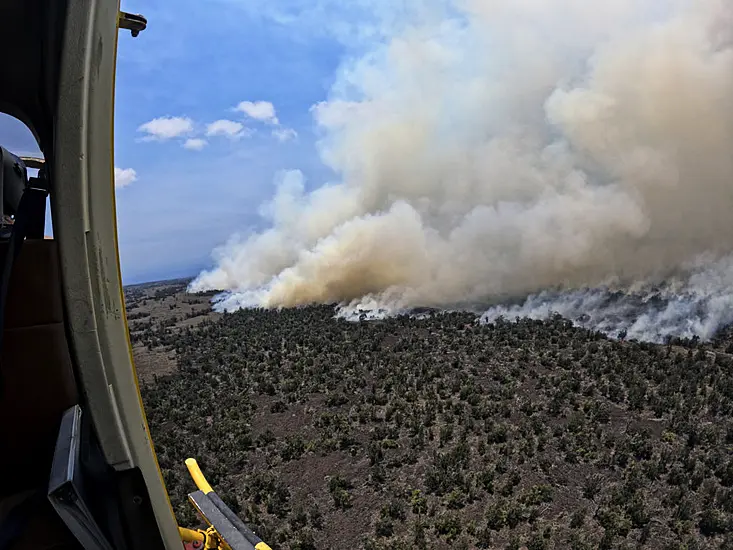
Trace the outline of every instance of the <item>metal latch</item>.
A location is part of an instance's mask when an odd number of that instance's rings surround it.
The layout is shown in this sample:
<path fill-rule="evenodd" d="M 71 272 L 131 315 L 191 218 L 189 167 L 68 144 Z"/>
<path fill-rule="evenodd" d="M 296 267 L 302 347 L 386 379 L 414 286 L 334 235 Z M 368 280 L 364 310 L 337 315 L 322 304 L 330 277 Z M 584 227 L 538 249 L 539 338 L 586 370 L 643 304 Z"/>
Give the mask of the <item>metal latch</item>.
<path fill-rule="evenodd" d="M 123 29 L 130 30 L 132 36 L 137 37 L 140 32 L 146 29 L 147 24 L 147 20 L 143 15 L 124 12 L 119 12 L 119 28 Z"/>

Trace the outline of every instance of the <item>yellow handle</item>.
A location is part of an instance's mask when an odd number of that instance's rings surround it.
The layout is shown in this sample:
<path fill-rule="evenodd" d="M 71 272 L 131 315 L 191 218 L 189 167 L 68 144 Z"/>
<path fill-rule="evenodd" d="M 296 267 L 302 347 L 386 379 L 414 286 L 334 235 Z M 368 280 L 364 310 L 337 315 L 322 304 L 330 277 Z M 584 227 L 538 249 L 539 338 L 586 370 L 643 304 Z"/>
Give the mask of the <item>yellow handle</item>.
<path fill-rule="evenodd" d="M 197 488 L 205 494 L 213 492 L 212 488 L 205 478 L 197 462 L 194 458 L 187 458 L 185 463 L 192 478 Z"/>
<path fill-rule="evenodd" d="M 178 527 L 180 537 L 183 542 L 206 542 L 206 536 L 203 532 L 182 527 Z"/>

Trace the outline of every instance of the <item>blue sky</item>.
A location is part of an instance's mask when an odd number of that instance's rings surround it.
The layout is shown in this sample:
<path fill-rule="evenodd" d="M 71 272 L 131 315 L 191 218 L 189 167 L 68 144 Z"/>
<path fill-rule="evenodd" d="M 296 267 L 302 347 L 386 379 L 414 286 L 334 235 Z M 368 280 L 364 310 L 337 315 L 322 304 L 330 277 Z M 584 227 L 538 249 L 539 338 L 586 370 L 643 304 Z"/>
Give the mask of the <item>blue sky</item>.
<path fill-rule="evenodd" d="M 225 0 L 133 1 L 123 2 L 123 10 L 145 14 L 149 22 L 148 29 L 136 38 L 121 32 L 118 52 L 115 163 L 129 177 L 134 169 L 135 180 L 117 191 L 117 206 L 123 276 L 126 283 L 192 275 L 211 264 L 211 250 L 236 232 L 245 233 L 260 226 L 257 207 L 273 193 L 275 176 L 281 170 L 301 169 L 313 186 L 335 177 L 319 160 L 310 106 L 327 98 L 339 65 L 346 52 L 343 41 L 311 20 L 302 24 L 292 18 L 300 9 L 299 2 L 282 2 L 279 9 L 258 10 L 254 5 Z M 162 117 L 183 118 L 192 129 L 169 139 L 151 139 L 139 127 Z M 270 102 L 279 124 L 274 124 L 272 118 L 260 120 L 235 109 L 241 102 Z M 167 128 L 165 121 L 148 127 L 167 136 L 178 132 L 181 127 Z M 261 109 L 248 109 L 262 118 Z M 187 144 L 203 148 L 196 150 L 183 147 Z M 210 128 L 211 122 L 229 121 Z M 286 141 L 279 140 L 272 132 L 279 133 Z"/>

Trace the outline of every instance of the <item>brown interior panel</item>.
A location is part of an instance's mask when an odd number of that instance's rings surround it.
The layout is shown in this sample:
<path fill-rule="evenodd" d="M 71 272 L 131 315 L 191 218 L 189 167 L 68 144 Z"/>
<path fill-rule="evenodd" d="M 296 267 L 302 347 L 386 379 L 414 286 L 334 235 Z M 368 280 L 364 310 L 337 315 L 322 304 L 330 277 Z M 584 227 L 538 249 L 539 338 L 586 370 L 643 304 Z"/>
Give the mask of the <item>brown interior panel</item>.
<path fill-rule="evenodd" d="M 56 243 L 52 240 L 30 240 L 25 242 L 13 268 L 5 316 L 5 331 L 2 352 L 0 356 L 0 419 L 0 466 L 7 474 L 7 482 L 1 489 L 5 494 L 32 487 L 44 487 L 47 483 L 59 422 L 63 411 L 79 401 L 63 321 L 63 313 Z M 6 243 L 0 243 L 0 262 L 4 261 Z"/>

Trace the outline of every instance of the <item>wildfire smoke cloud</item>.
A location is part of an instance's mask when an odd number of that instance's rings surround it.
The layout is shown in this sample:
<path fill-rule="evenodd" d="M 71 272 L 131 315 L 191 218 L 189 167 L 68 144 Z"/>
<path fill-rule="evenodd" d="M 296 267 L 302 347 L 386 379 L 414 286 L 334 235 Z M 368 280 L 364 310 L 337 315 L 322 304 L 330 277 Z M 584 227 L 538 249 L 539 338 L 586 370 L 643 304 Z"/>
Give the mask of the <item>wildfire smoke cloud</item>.
<path fill-rule="evenodd" d="M 580 0 L 439 0 L 422 2 L 384 27 L 385 39 L 360 58 L 344 66 L 329 99 L 311 109 L 323 136 L 320 146 L 323 161 L 340 175 L 340 181 L 306 193 L 303 176 L 298 170 L 281 174 L 277 194 L 261 211 L 271 228 L 244 238 L 234 238 L 216 252 L 217 266 L 192 282 L 192 290 L 217 289 L 231 291 L 221 307 L 252 305 L 275 307 L 321 302 L 346 304 L 377 303 L 393 308 L 420 306 L 444 307 L 531 294 L 547 289 L 568 290 L 604 285 L 619 287 L 699 273 L 699 257 L 715 263 L 733 252 L 733 4 L 725 0 L 667 1 L 612 1 L 606 5 Z"/>

